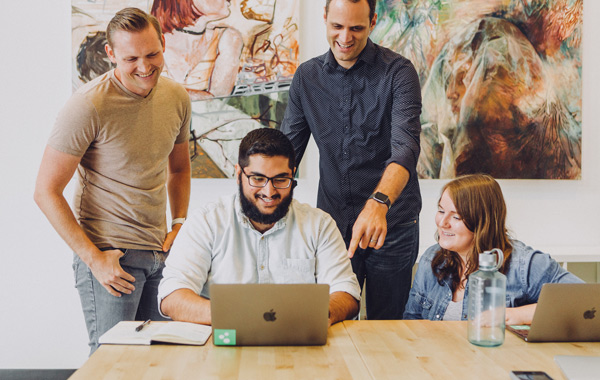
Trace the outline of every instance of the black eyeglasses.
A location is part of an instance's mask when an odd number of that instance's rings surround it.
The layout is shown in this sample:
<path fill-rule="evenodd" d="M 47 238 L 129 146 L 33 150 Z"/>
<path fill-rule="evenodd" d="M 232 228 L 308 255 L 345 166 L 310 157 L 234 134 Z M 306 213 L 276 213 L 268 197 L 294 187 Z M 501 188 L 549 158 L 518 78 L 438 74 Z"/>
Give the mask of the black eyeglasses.
<path fill-rule="evenodd" d="M 274 188 L 279 189 L 284 189 L 289 188 L 294 178 L 286 177 L 268 177 L 261 175 L 247 175 L 243 169 L 241 170 L 248 179 L 249 186 L 261 188 L 265 187 L 270 180 Z"/>

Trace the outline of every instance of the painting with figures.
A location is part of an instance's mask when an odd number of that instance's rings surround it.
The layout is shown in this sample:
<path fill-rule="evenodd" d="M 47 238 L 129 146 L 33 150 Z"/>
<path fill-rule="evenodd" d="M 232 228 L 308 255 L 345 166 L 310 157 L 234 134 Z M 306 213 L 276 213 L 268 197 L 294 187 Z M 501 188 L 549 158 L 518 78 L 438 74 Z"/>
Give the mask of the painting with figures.
<path fill-rule="evenodd" d="M 239 143 L 249 130 L 264 127 L 279 128 L 287 103 L 287 92 L 298 63 L 298 0 L 72 0 L 72 81 L 74 89 L 113 68 L 104 51 L 107 24 L 117 11 L 126 7 L 137 7 L 155 16 L 161 25 L 165 38 L 165 63 L 162 74 L 182 84 L 191 96 L 193 113 L 191 129 L 190 153 L 192 160 L 192 177 L 197 178 L 229 178 L 233 177 Z"/>

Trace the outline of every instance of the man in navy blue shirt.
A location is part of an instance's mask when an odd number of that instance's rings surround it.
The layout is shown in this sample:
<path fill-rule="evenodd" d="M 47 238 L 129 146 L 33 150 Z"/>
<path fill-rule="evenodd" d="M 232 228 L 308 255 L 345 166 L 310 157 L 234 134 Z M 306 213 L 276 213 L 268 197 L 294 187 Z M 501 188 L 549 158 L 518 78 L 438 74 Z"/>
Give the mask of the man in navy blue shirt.
<path fill-rule="evenodd" d="M 326 0 L 325 20 L 330 51 L 302 64 L 295 73 L 289 94 L 289 100 L 281 130 L 291 139 L 300 162 L 312 133 L 320 152 L 320 175 L 317 206 L 333 216 L 346 242 L 353 267 L 361 286 L 367 278 L 366 297 L 367 319 L 401 319 L 410 289 L 412 269 L 417 257 L 419 233 L 418 217 L 421 207 L 421 199 L 416 169 L 420 148 L 420 124 L 421 100 L 419 80 L 416 71 L 410 61 L 394 52 L 375 44 L 368 38 L 376 23 L 375 0 Z"/>

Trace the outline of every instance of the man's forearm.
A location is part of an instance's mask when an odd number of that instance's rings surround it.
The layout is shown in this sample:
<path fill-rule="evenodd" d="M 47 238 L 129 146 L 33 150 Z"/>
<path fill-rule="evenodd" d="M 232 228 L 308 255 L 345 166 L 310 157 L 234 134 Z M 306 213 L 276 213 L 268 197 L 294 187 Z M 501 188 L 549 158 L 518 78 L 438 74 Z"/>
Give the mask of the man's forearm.
<path fill-rule="evenodd" d="M 167 187 L 171 212 L 172 219 L 186 217 L 188 209 L 190 197 L 191 177 L 190 172 L 184 172 L 180 173 L 170 173 L 167 182 Z"/>
<path fill-rule="evenodd" d="M 395 163 L 390 163 L 386 168 L 374 192 L 380 192 L 386 194 L 389 198 L 392 205 L 397 200 L 410 178 L 410 174 L 407 169 L 400 165 Z"/>
<path fill-rule="evenodd" d="M 163 299 L 160 305 L 162 313 L 177 321 L 182 321 L 210 325 L 211 323 L 211 312 L 210 301 L 189 289 L 178 289 Z"/>
<path fill-rule="evenodd" d="M 186 217 L 190 198 L 191 176 L 191 164 L 189 156 L 189 146 L 187 142 L 176 144 L 169 156 L 167 187 L 172 218 L 179 218 Z"/>
<path fill-rule="evenodd" d="M 359 309 L 359 305 L 357 300 L 349 294 L 345 292 L 339 291 L 330 294 L 329 305 L 329 321 L 330 325 L 334 324 L 341 321 L 353 318 L 358 314 Z"/>
<path fill-rule="evenodd" d="M 352 237 L 348 249 L 348 256 L 352 258 L 358 246 L 364 250 L 368 247 L 379 249 L 383 246 L 387 232 L 387 221 L 386 216 L 388 211 L 388 206 L 373 199 L 367 199 L 361 212 L 354 223 L 352 231 Z M 390 163 L 385 170 L 374 192 L 380 192 L 388 196 L 392 205 L 397 200 L 407 183 L 410 177 L 409 172 L 401 165 L 394 163 Z"/>

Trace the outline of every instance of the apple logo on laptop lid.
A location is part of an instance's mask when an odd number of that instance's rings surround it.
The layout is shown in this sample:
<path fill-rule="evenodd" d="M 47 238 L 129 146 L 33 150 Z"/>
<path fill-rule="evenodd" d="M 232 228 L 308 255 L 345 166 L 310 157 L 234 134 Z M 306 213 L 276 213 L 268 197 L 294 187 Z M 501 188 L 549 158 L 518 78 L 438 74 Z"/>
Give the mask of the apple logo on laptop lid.
<path fill-rule="evenodd" d="M 594 319 L 595 317 L 596 310 L 594 306 L 592 309 L 588 310 L 585 311 L 583 315 L 584 319 Z"/>
<path fill-rule="evenodd" d="M 268 322 L 272 322 L 276 320 L 276 312 L 272 309 L 269 311 L 264 313 L 263 316 L 264 320 Z"/>

